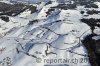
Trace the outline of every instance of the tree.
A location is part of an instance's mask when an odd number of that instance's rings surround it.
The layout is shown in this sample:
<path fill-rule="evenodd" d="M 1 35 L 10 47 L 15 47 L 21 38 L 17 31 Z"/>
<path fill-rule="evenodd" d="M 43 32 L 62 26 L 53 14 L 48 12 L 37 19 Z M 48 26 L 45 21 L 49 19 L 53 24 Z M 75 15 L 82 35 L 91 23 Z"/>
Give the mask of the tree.
<path fill-rule="evenodd" d="M 85 12 L 83 11 L 79 12 L 83 15 Z"/>

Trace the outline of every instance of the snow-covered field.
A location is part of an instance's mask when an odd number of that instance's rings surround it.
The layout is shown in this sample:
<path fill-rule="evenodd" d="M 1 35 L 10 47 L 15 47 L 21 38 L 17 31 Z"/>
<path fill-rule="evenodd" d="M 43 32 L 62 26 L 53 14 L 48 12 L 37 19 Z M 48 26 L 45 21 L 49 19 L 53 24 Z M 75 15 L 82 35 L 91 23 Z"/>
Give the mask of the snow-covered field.
<path fill-rule="evenodd" d="M 14 17 L 5 15 L 5 16 L 9 17 L 9 22 L 3 21 L 5 20 L 0 19 L 0 66 L 51 66 L 73 66 L 90 66 L 90 64 L 88 61 L 88 57 L 87 51 L 84 47 L 81 42 L 85 36 L 91 34 L 90 26 L 89 26 L 85 23 L 81 22 L 80 19 L 84 18 L 84 17 L 80 12 L 82 10 L 86 11 L 86 8 L 81 9 L 82 7 L 83 6 L 79 6 L 75 9 L 69 9 L 67 10 L 56 8 L 52 11 L 51 11 L 49 15 L 46 14 L 51 8 L 56 6 L 60 3 L 55 2 L 50 4 L 45 5 L 45 0 L 44 2 L 36 6 L 38 11 L 31 14 L 31 11 L 28 9 L 18 15 Z M 79 61 L 64 62 L 64 60 L 63 61 L 63 63 L 54 61 L 48 61 L 44 62 L 45 58 L 47 60 L 53 59 L 54 60 L 62 59 L 68 59 L 73 60 L 71 59 L 76 59 Z M 96 17 L 96 18 L 100 18 L 100 15 L 90 15 L 89 17 L 85 17 L 85 18 Z M 100 29 L 98 28 L 96 28 L 94 32 L 98 34 L 100 34 Z M 81 62 L 82 59 L 86 59 L 86 62 L 83 61 Z M 98 38 L 99 37 L 94 37 L 94 39 Z M 31 5 L 35 5 L 37 4 L 33 4 Z"/>

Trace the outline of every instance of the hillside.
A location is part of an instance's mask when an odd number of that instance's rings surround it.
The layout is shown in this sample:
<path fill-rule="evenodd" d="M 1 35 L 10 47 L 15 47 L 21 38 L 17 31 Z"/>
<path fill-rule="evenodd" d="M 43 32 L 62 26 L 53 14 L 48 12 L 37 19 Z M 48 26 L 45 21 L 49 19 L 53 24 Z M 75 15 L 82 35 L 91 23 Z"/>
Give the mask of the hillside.
<path fill-rule="evenodd" d="M 99 60 L 100 62 L 100 3 L 99 1 L 89 0 L 63 0 L 32 0 L 28 1 L 24 0 L 17 0 L 19 1 L 13 0 L 7 0 L 9 1 L 3 0 L 5 1 L 0 1 L 0 66 L 98 66 L 100 65 Z"/>

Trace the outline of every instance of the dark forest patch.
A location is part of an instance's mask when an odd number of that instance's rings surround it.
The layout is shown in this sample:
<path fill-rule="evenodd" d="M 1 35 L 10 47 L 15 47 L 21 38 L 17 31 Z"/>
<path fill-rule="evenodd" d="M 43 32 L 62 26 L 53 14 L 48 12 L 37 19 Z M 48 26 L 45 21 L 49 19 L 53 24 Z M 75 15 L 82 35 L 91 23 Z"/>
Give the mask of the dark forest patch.
<path fill-rule="evenodd" d="M 46 17 L 52 13 L 55 9 L 53 8 L 49 8 L 51 9 L 47 9 L 49 10 L 45 13 L 47 14 Z"/>
<path fill-rule="evenodd" d="M 95 14 L 99 14 L 100 12 L 100 11 L 94 10 L 89 10 L 88 9 L 87 14 L 91 15 Z"/>
<path fill-rule="evenodd" d="M 88 19 L 84 18 L 82 19 L 81 20 L 81 21 L 87 24 L 87 25 L 91 27 L 92 33 L 95 33 L 93 32 L 95 28 L 95 26 L 100 27 L 100 24 L 97 23 L 100 22 L 100 19 L 90 18 Z"/>
<path fill-rule="evenodd" d="M 38 22 L 37 18 L 36 20 L 29 21 L 28 25 L 33 25 L 33 24 Z"/>
<path fill-rule="evenodd" d="M 58 6 L 54 7 L 51 8 L 56 8 L 65 10 L 70 9 L 75 9 L 76 8 L 76 4 L 59 4 Z"/>
<path fill-rule="evenodd" d="M 7 22 L 9 22 L 9 17 L 5 16 L 0 16 L 1 19 Z"/>
<path fill-rule="evenodd" d="M 14 5 L 10 4 L 2 3 L 0 1 L 0 13 L 1 11 L 0 15 L 6 15 L 11 16 L 15 16 L 19 14 L 27 9 L 30 9 L 31 11 L 31 13 L 33 13 L 37 11 L 35 6 L 22 4 L 12 4 Z"/>
<path fill-rule="evenodd" d="M 94 4 L 89 4 L 85 5 L 85 8 L 98 8 L 98 5 Z"/>
<path fill-rule="evenodd" d="M 54 7 L 51 8 L 55 8 L 67 10 L 68 8 L 68 6 L 64 4 L 59 4 L 58 6 Z"/>
<path fill-rule="evenodd" d="M 89 60 L 92 66 L 99 66 L 100 64 L 100 51 L 97 50 L 100 50 L 100 40 L 95 40 L 91 37 L 98 36 L 95 34 L 89 34 L 91 35 L 87 35 L 84 39 L 83 41 L 82 39 L 82 42 L 86 49 L 88 50 Z"/>

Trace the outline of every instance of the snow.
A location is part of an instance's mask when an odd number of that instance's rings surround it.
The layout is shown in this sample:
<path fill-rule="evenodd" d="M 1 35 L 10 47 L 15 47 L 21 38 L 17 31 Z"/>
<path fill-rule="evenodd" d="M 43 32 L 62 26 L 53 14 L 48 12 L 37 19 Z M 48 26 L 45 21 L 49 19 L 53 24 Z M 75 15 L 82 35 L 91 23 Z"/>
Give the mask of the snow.
<path fill-rule="evenodd" d="M 86 35 L 91 34 L 90 27 L 86 24 L 81 22 L 80 20 L 82 17 L 82 15 L 80 13 L 80 8 L 84 8 L 83 10 L 85 10 L 85 8 L 82 6 L 77 7 L 77 9 L 75 10 L 67 9 L 69 10 L 61 10 L 57 9 L 51 13 L 48 17 L 46 17 L 46 13 L 50 7 L 57 6 L 58 4 L 59 3 L 55 2 L 54 3 L 46 5 L 45 4 L 45 3 L 40 4 L 37 9 L 41 11 L 36 12 L 32 14 L 31 15 L 30 10 L 27 10 L 17 16 L 14 17 L 8 16 L 10 19 L 10 21 L 8 22 L 6 22 L 0 19 L 0 49 L 5 48 L 6 48 L 0 55 L 0 61 L 2 61 L 2 59 L 6 57 L 10 57 L 12 61 L 12 66 L 43 66 L 49 63 L 36 63 L 36 58 L 35 58 L 30 55 L 35 55 L 36 57 L 44 59 L 44 58 L 49 59 L 59 58 L 64 59 L 68 58 L 71 59 L 78 58 L 76 59 L 82 58 L 86 58 L 86 57 L 79 55 L 77 54 L 79 54 L 86 55 L 87 55 L 87 52 L 83 45 L 82 47 L 81 44 L 81 43 L 79 40 L 84 38 Z M 89 62 L 87 63 L 80 63 L 76 64 L 72 63 L 68 63 L 65 65 L 74 66 L 90 66 Z M 29 21 L 34 20 L 36 19 L 39 21 L 31 25 L 28 25 Z M 92 15 L 87 18 L 94 17 L 99 18 L 99 15 Z M 100 29 L 98 28 L 99 29 L 95 29 L 95 33 L 96 33 L 100 34 Z M 49 52 L 53 52 L 57 54 L 52 54 L 46 55 L 46 50 L 49 54 Z M 78 53 L 76 54 L 70 52 L 69 50 L 73 50 L 73 52 Z M 19 53 L 15 50 L 18 49 L 19 51 Z M 58 20 L 60 20 L 59 22 L 55 22 Z M 93 37 L 97 39 L 99 37 Z M 48 50 L 47 49 L 48 46 L 50 46 Z M 35 52 L 39 52 L 41 54 L 39 54 Z M 75 46 L 76 48 L 71 48 Z M 55 64 L 58 66 L 60 65 Z M 37 0 L 33 0 L 36 1 L 38 1 Z M 80 45 L 79 45 L 79 41 L 80 43 Z M 81 46 L 79 47 L 76 46 Z M 41 0 L 38 0 L 39 1 Z"/>
<path fill-rule="evenodd" d="M 17 17 L 26 17 L 31 14 L 31 11 L 28 9 L 26 10 Z"/>

